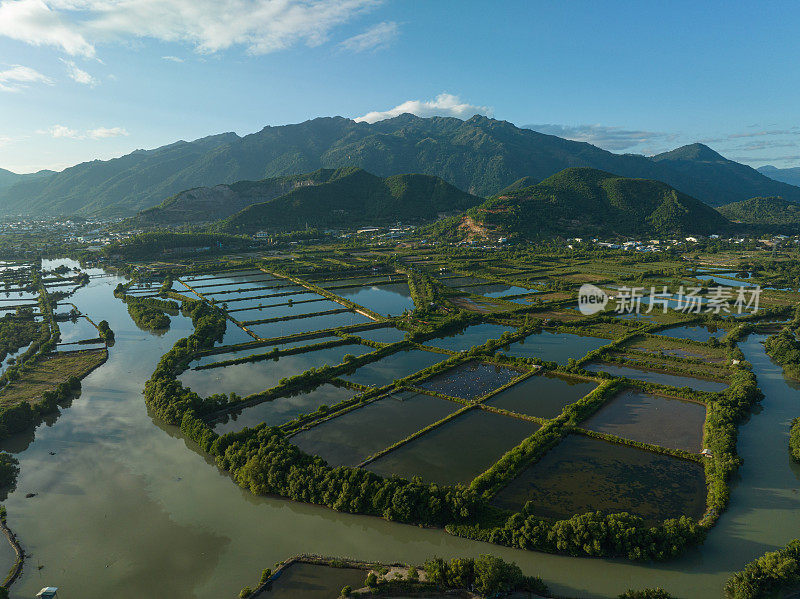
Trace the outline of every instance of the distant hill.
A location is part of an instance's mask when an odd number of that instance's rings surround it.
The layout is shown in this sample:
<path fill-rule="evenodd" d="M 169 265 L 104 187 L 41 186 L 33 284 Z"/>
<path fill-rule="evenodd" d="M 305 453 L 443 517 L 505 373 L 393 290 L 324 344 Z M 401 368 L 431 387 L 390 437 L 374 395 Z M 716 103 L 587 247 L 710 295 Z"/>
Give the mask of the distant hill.
<path fill-rule="evenodd" d="M 757 170 L 764 175 L 774 180 L 796 186 L 800 185 L 800 167 L 786 168 L 778 168 L 771 165 L 767 165 L 758 168 Z"/>
<path fill-rule="evenodd" d="M 147 209 L 135 216 L 122 222 L 120 226 L 124 228 L 136 227 L 147 228 L 186 224 L 194 225 L 216 221 L 226 218 L 253 204 L 264 202 L 285 194 L 296 188 L 318 185 L 338 176 L 338 171 L 334 169 L 320 169 L 312 173 L 271 178 L 258 181 L 242 181 L 231 184 L 196 188 L 181 192 L 167 199 L 156 207 Z"/>
<path fill-rule="evenodd" d="M 260 230 L 287 231 L 308 228 L 350 228 L 365 225 L 389 224 L 400 221 L 409 223 L 435 220 L 440 213 L 462 211 L 479 204 L 483 199 L 465 193 L 436 177 L 416 174 L 396 175 L 384 178 L 376 176 L 362 169 L 353 167 L 330 172 L 327 181 L 317 185 L 296 187 L 286 194 L 262 203 L 254 204 L 211 226 L 208 230 L 219 233 L 251 234 Z"/>
<path fill-rule="evenodd" d="M 48 177 L 56 173 L 56 171 L 46 170 L 41 170 L 34 173 L 20 174 L 4 169 L 0 168 L 0 189 L 6 189 L 21 182 L 44 178 Z"/>
<path fill-rule="evenodd" d="M 372 124 L 338 117 L 320 118 L 297 124 L 265 128 L 244 138 L 229 132 L 188 142 L 182 141 L 152 150 L 139 150 L 117 159 L 83 163 L 41 180 L 22 181 L 0 192 L 0 211 L 35 214 L 132 215 L 186 189 L 311 172 L 321 168 L 332 169 L 355 165 L 380 176 L 414 172 L 437 176 L 464 191 L 483 197 L 492 196 L 523 177 L 528 182 L 539 182 L 568 167 L 591 167 L 622 176 L 660 180 L 711 205 L 719 205 L 758 196 L 780 196 L 800 203 L 800 188 L 775 181 L 744 165 L 727 160 L 700 143 L 651 158 L 629 154 L 615 154 L 583 142 L 577 142 L 521 128 L 510 123 L 477 115 L 467 120 L 445 117 L 422 118 L 406 114 Z"/>
<path fill-rule="evenodd" d="M 510 193 L 529 187 L 538 183 L 538 180 L 530 176 L 526 176 L 519 179 L 515 181 L 506 187 L 499 191 L 497 195 L 502 195 Z"/>
<path fill-rule="evenodd" d="M 460 219 L 449 219 L 435 225 L 435 229 L 444 234 L 460 229 L 460 236 L 469 238 L 483 231 L 497 236 L 520 237 L 526 239 L 554 236 L 613 236 L 669 236 L 690 233 L 708 234 L 727 227 L 730 223 L 713 208 L 659 181 L 619 177 L 610 173 L 588 168 L 568 168 L 536 185 L 500 195 L 469 211 Z"/>
<path fill-rule="evenodd" d="M 747 224 L 770 225 L 800 225 L 800 205 L 775 197 L 758 197 L 729 204 L 719 207 L 718 211 L 730 220 Z"/>

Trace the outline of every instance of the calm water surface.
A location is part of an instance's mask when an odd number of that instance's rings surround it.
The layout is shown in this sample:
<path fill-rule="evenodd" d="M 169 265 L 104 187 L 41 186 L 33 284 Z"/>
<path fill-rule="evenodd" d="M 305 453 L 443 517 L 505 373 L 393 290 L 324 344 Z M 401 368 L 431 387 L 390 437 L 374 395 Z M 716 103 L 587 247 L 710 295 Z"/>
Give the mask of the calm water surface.
<path fill-rule="evenodd" d="M 652 395 L 638 390 L 626 390 L 611 399 L 598 411 L 580 425 L 584 428 L 633 440 L 693 452 L 701 451 L 706 410 L 705 406 L 697 403 Z"/>
<path fill-rule="evenodd" d="M 545 361 L 552 361 L 561 364 L 566 364 L 570 358 L 579 359 L 591 351 L 599 348 L 610 343 L 610 340 L 587 336 L 582 336 L 557 332 L 543 331 L 540 333 L 531 335 L 521 341 L 513 343 L 503 352 L 512 356 L 522 358 L 538 358 Z"/>
<path fill-rule="evenodd" d="M 564 377 L 548 372 L 530 377 L 518 383 L 490 398 L 485 402 L 489 405 L 519 413 L 549 419 L 558 416 L 566 405 L 574 403 L 597 387 L 597 383 Z"/>
<path fill-rule="evenodd" d="M 336 466 L 345 465 L 355 466 L 369 456 L 399 441 L 461 408 L 460 404 L 439 398 L 417 393 L 399 393 L 374 402 L 316 426 L 295 436 L 291 440 L 305 452 L 322 456 L 329 464 Z"/>
<path fill-rule="evenodd" d="M 584 367 L 587 371 L 598 372 L 606 372 L 614 376 L 626 377 L 631 379 L 673 386 L 678 388 L 687 387 L 701 391 L 717 392 L 722 391 L 728 387 L 727 383 L 688 376 L 675 375 L 643 369 L 629 367 L 608 363 L 590 363 Z"/>
<path fill-rule="evenodd" d="M 457 334 L 431 339 L 424 344 L 453 351 L 462 351 L 467 350 L 474 346 L 482 345 L 490 339 L 499 339 L 503 333 L 513 331 L 513 327 L 510 327 L 488 323 L 468 326 L 464 331 Z"/>
<path fill-rule="evenodd" d="M 650 523 L 686 514 L 696 518 L 701 517 L 705 509 L 706 492 L 704 470 L 701 464 L 635 448 L 577 435 L 569 435 L 497 494 L 493 503 L 499 507 L 516 510 L 524 506 L 528 500 L 533 504 L 533 514 L 544 518 L 565 519 L 577 514 L 592 511 L 611 513 L 626 511 L 640 516 Z"/>
<path fill-rule="evenodd" d="M 731 504 L 702 547 L 689 551 L 682 559 L 664 564 L 634 564 L 612 560 L 580 559 L 516 550 L 455 538 L 439 530 L 422 529 L 278 499 L 253 497 L 213 466 L 175 427 L 162 426 L 148 415 L 140 391 L 163 353 L 192 330 L 186 318 L 175 317 L 170 331 L 161 338 L 139 330 L 132 323 L 123 304 L 111 296 L 119 278 L 96 279 L 75 294 L 75 303 L 95 320 L 107 319 L 117 335 L 107 363 L 84 379 L 82 395 L 57 418 L 51 416 L 36 431 L 6 440 L 4 448 L 17 454 L 22 468 L 16 491 L 6 501 L 9 522 L 32 557 L 11 592 L 12 599 L 31 599 L 44 585 L 58 585 L 62 599 L 139 599 L 143 597 L 169 597 L 175 599 L 216 599 L 236 596 L 243 585 L 256 583 L 262 569 L 297 553 L 340 555 L 383 561 L 420 562 L 437 554 L 446 558 L 492 553 L 518 563 L 527 574 L 540 574 L 557 594 L 585 597 L 614 597 L 630 587 L 661 586 L 678 596 L 690 599 L 718 598 L 729 574 L 765 551 L 774 550 L 800 534 L 800 468 L 790 461 L 786 448 L 790 420 L 798 414 L 798 389 L 786 383 L 779 368 L 768 359 L 755 335 L 741 345 L 747 360 L 752 363 L 765 396 L 761 409 L 740 432 L 739 451 L 745 461 L 732 488 Z M 10 566 L 10 551 L 0 551 L 0 559 L 7 559 Z M 27 492 L 39 492 L 36 498 L 25 499 Z M 69 260 L 50 262 L 52 268 Z"/>
<path fill-rule="evenodd" d="M 483 472 L 505 453 L 539 428 L 538 424 L 477 409 L 473 409 L 449 421 L 367 465 L 366 468 L 383 476 L 397 475 L 409 479 L 414 476 L 419 476 L 425 481 L 446 485 L 459 484 L 467 485 L 474 477 Z"/>

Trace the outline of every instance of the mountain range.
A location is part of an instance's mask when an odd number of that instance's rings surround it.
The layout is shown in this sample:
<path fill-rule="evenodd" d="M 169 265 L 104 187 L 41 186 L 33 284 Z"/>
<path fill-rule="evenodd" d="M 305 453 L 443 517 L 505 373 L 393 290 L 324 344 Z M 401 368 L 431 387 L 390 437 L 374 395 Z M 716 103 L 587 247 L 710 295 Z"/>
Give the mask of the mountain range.
<path fill-rule="evenodd" d="M 770 178 L 781 182 L 796 186 L 800 185 L 800 167 L 784 168 L 780 168 L 770 165 L 766 165 L 756 169 L 761 173 Z"/>
<path fill-rule="evenodd" d="M 0 214 L 129 216 L 160 203 L 165 199 L 192 188 L 232 184 L 245 180 L 255 181 L 328 169 L 356 166 L 382 177 L 405 173 L 418 173 L 436 176 L 467 193 L 483 197 L 492 196 L 518 180 L 537 183 L 568 167 L 590 167 L 623 177 L 652 179 L 667 183 L 682 193 L 716 206 L 755 197 L 778 196 L 792 202 L 800 202 L 800 188 L 771 179 L 749 167 L 726 159 L 703 144 L 694 144 L 651 157 L 629 154 L 615 154 L 586 143 L 567 140 L 478 115 L 466 120 L 449 117 L 422 118 L 407 114 L 370 124 L 339 117 L 318 118 L 298 124 L 270 127 L 243 137 L 229 132 L 188 142 L 181 141 L 153 150 L 139 150 L 117 159 L 83 163 L 48 176 L 22 180 L 0 191 Z"/>

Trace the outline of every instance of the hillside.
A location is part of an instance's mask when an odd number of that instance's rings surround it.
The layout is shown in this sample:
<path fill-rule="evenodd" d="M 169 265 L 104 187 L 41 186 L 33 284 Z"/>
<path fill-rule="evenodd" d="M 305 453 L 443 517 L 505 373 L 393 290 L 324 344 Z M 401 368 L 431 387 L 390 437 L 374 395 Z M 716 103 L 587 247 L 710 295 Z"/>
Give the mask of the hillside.
<path fill-rule="evenodd" d="M 260 181 L 242 181 L 227 185 L 217 185 L 213 187 L 200 187 L 181 192 L 167 199 L 156 207 L 150 208 L 121 223 L 121 227 L 139 227 L 144 228 L 186 224 L 201 224 L 223 219 L 236 213 L 250 205 L 264 202 L 285 194 L 298 187 L 306 187 L 324 183 L 338 175 L 335 169 L 320 169 L 312 173 L 264 179 Z"/>
<path fill-rule="evenodd" d="M 309 228 L 349 228 L 365 225 L 389 224 L 400 221 L 409 223 L 433 220 L 442 212 L 462 211 L 479 204 L 482 200 L 461 191 L 438 178 L 427 175 L 398 175 L 382 178 L 358 168 L 347 168 L 332 173 L 328 181 L 314 186 L 298 187 L 286 194 L 266 202 L 252 205 L 210 227 L 211 231 L 223 233 L 253 233 L 260 230 L 287 231 Z"/>
<path fill-rule="evenodd" d="M 5 189 L 22 182 L 45 178 L 56 173 L 55 171 L 47 170 L 42 170 L 34 173 L 20 174 L 4 169 L 0 168 L 0 189 Z"/>
<path fill-rule="evenodd" d="M 800 184 L 800 167 L 784 168 L 779 168 L 769 165 L 758 167 L 757 171 L 766 176 L 774 180 L 796 186 Z"/>
<path fill-rule="evenodd" d="M 570 168 L 562 171 L 534 186 L 500 195 L 469 211 L 461 220 L 452 219 L 434 226 L 443 234 L 460 228 L 462 236 L 469 236 L 481 229 L 492 232 L 497 236 L 520 237 L 527 239 L 554 236 L 669 236 L 690 233 L 711 233 L 727 227 L 729 222 L 711 207 L 659 181 L 618 177 L 610 173 L 588 168 Z"/>
<path fill-rule="evenodd" d="M 36 214 L 131 215 L 188 189 L 316 171 L 321 168 L 357 166 L 381 176 L 413 172 L 437 176 L 464 191 L 486 198 L 525 176 L 536 183 L 568 167 L 591 167 L 627 177 L 649 178 L 663 181 L 688 194 L 715 206 L 757 196 L 780 196 L 800 203 L 800 188 L 777 182 L 744 165 L 728 161 L 704 146 L 694 145 L 655 157 L 611 153 L 586 143 L 577 142 L 516 127 L 511 123 L 478 116 L 465 120 L 447 117 L 422 118 L 407 114 L 371 124 L 338 117 L 320 118 L 297 124 L 265 128 L 244 138 L 229 132 L 189 142 L 182 141 L 150 151 L 140 150 L 113 160 L 82 163 L 42 180 L 24 181 L 0 192 L 2 211 Z"/>
<path fill-rule="evenodd" d="M 748 224 L 769 225 L 800 225 L 800 205 L 786 201 L 781 198 L 769 197 L 758 197 L 725 205 L 718 208 L 719 212 L 732 221 Z"/>

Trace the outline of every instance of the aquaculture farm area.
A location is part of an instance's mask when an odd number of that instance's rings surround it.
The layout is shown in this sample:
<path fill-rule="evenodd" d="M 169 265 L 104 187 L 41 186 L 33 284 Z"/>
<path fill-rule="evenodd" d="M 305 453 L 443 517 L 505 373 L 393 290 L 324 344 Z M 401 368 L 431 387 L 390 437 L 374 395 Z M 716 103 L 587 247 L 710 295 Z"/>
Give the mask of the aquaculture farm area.
<path fill-rule="evenodd" d="M 255 493 L 275 495 L 395 521 L 446 528 L 451 534 L 530 550 L 642 560 L 672 559 L 702 541 L 728 504 L 729 482 L 737 470 L 736 428 L 762 394 L 737 342 L 748 334 L 792 315 L 798 298 L 795 290 L 764 290 L 757 313 L 733 315 L 724 310 L 685 313 L 666 307 L 617 315 L 613 301 L 605 312 L 587 318 L 575 309 L 577 286 L 590 282 L 611 292 L 625 286 L 717 286 L 700 264 L 620 258 L 593 261 L 540 256 L 535 260 L 444 255 L 429 250 L 306 251 L 279 258 L 218 262 L 182 273 L 169 269 L 164 281 L 153 271 L 151 285 L 120 286 L 116 294 L 123 299 L 169 297 L 194 319 L 196 331 L 165 355 L 144 393 L 151 409 L 196 441 L 237 483 Z"/>
<path fill-rule="evenodd" d="M 380 519 L 464 538 L 482 554 L 509 550 L 526 575 L 537 576 L 558 595 L 604 596 L 620 580 L 588 583 L 580 593 L 567 578 L 569 560 L 589 557 L 666 565 L 700 549 L 727 509 L 740 465 L 736 438 L 763 394 L 741 342 L 775 334 L 793 318 L 800 296 L 791 284 L 769 277 L 755 313 L 738 314 L 705 309 L 693 313 L 643 304 L 640 314 L 618 309 L 619 298 L 591 317 L 577 310 L 577 288 L 588 282 L 612 294 L 627 287 L 716 287 L 707 274 L 724 272 L 733 281 L 753 281 L 739 274 L 751 257 L 730 252 L 674 259 L 619 252 L 581 258 L 555 251 L 532 254 L 498 252 L 489 258 L 473 250 L 419 246 L 299 247 L 278 255 L 230 255 L 206 260 L 124 262 L 91 269 L 67 259 L 6 265 L 8 319 L 31 319 L 30 335 L 6 349 L 11 362 L 0 397 L 5 405 L 33 406 L 36 418 L 48 418 L 35 400 L 46 386 L 85 375 L 117 350 L 99 317 L 111 312 L 113 328 L 132 332 L 117 333 L 120 352 L 133 352 L 113 368 L 122 381 L 138 355 L 146 382 L 126 381 L 143 392 L 148 416 L 133 430 L 153 438 L 169 433 L 202 458 L 198 467 L 227 474 L 219 484 L 241 487 L 246 496 L 291 505 L 317 505 L 365 523 Z M 405 556 L 363 548 L 355 536 L 324 554 L 392 563 Z M 7 431 L 6 451 L 26 453 L 36 420 Z M 257 587 L 264 596 L 291 596 L 291 578 L 268 573 Z M 519 550 L 565 556 L 555 574 L 519 556 Z M 330 577 L 313 572 L 331 565 L 310 561 L 309 586 L 320 577 L 332 585 L 359 587 L 345 571 Z M 236 553 L 238 579 L 215 578 L 230 595 L 249 580 Z M 310 541 L 284 550 L 280 559 L 321 549 Z M 25 566 L 19 589 L 33 589 L 43 579 Z M 722 589 L 725 572 L 700 587 Z M 425 559 L 439 554 L 433 545 L 423 550 Z M 9 523 L 14 528 L 14 501 L 9 501 Z M 111 587 L 98 582 L 94 597 Z M 375 565 L 377 585 L 387 582 Z M 18 508 L 30 519 L 29 503 Z M 134 350 L 123 340 L 137 338 Z"/>

